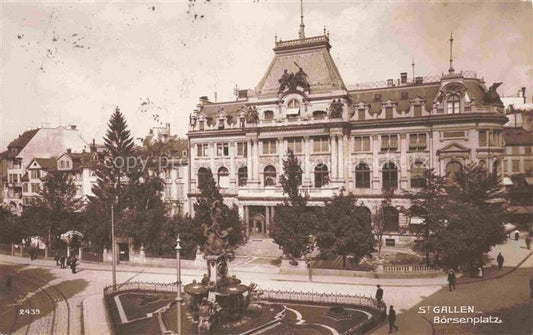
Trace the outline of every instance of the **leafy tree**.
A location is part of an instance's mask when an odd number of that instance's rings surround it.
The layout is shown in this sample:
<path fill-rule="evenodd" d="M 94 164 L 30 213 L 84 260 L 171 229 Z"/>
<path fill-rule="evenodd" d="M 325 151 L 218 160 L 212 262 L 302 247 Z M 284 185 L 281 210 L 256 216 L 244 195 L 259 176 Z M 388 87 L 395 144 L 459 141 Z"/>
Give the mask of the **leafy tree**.
<path fill-rule="evenodd" d="M 230 245 L 235 247 L 243 243 L 244 238 L 242 221 L 241 220 L 238 213 L 238 207 L 234 205 L 230 208 L 223 202 L 223 198 L 216 184 L 211 170 L 207 168 L 207 172 L 204 177 L 205 181 L 202 186 L 200 194 L 197 198 L 197 202 L 193 205 L 194 209 L 194 221 L 199 228 L 203 224 L 211 222 L 211 215 L 215 207 L 220 208 L 222 217 L 220 224 L 220 227 L 225 230 L 232 228 L 231 232 L 228 239 Z M 203 245 L 205 242 L 205 238 L 203 235 L 199 235 L 197 241 L 198 245 Z"/>
<path fill-rule="evenodd" d="M 437 175 L 434 170 L 430 169 L 425 172 L 424 176 L 425 182 L 423 187 L 418 191 L 412 191 L 407 193 L 412 205 L 405 213 L 409 216 L 416 216 L 422 218 L 423 222 L 415 232 L 418 237 L 417 243 L 414 250 L 419 250 L 424 252 L 426 256 L 426 263 L 430 265 L 430 253 L 436 251 L 439 242 L 436 234 L 442 231 L 445 227 L 446 217 L 449 212 L 448 208 L 449 204 L 449 197 L 446 191 L 446 179 Z"/>
<path fill-rule="evenodd" d="M 26 236 L 25 232 L 25 228 L 21 219 L 17 216 L 12 213 L 8 205 L 4 204 L 5 205 L 0 205 L 0 243 L 19 243 Z"/>
<path fill-rule="evenodd" d="M 77 190 L 74 180 L 70 174 L 60 171 L 50 171 L 43 179 L 43 186 L 39 197 L 33 199 L 31 205 L 25 208 L 21 219 L 25 224 L 27 236 L 42 236 L 46 238 L 48 251 L 52 242 L 56 241 L 59 235 L 69 230 L 76 230 L 80 229 L 79 211 L 82 205 L 81 200 L 76 194 Z"/>
<path fill-rule="evenodd" d="M 275 216 L 269 227 L 269 231 L 270 235 L 283 251 L 285 255 L 293 259 L 301 257 L 313 250 L 313 245 L 310 237 L 315 231 L 317 221 L 317 217 L 314 211 L 307 206 L 307 196 L 303 196 L 298 189 L 301 184 L 301 169 L 299 161 L 290 150 L 287 157 L 283 162 L 283 168 L 284 172 L 279 179 L 283 187 L 283 193 L 288 195 L 281 205 L 276 206 Z"/>
<path fill-rule="evenodd" d="M 375 237 L 378 254 L 379 258 L 381 256 L 381 252 L 383 244 L 383 237 L 385 230 L 385 222 L 384 209 L 390 206 L 392 202 L 392 196 L 395 189 L 389 189 L 384 192 L 384 198 L 381 203 L 379 207 L 377 207 L 375 212 L 372 216 L 372 228 Z"/>
<path fill-rule="evenodd" d="M 499 178 L 495 175 L 488 173 L 486 169 L 478 165 L 470 164 L 456 175 L 455 183 L 448 188 L 448 195 L 450 204 L 447 208 L 447 223 L 445 229 L 437 234 L 439 252 L 444 256 L 444 263 L 449 266 L 454 267 L 459 265 L 466 271 L 474 274 L 477 268 L 484 264 L 484 253 L 488 252 L 495 245 L 504 241 L 505 237 L 503 225 L 508 215 L 503 207 L 502 191 Z"/>
<path fill-rule="evenodd" d="M 342 190 L 340 195 L 333 196 L 333 199 L 327 202 L 324 209 L 322 218 L 318 227 L 317 240 L 317 245 L 322 253 L 338 255 L 342 256 L 344 268 L 346 265 L 346 256 L 351 255 L 357 264 L 362 257 L 371 255 L 374 250 L 376 242 L 372 233 L 371 228 L 367 221 L 366 215 L 356 203 L 356 198 L 353 194 L 345 195 Z"/>

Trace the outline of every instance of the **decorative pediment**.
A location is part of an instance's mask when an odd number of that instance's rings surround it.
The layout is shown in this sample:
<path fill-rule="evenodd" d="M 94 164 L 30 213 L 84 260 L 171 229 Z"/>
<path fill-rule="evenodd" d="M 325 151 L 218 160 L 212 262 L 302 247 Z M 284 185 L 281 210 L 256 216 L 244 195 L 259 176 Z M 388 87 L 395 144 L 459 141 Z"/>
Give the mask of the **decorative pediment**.
<path fill-rule="evenodd" d="M 444 153 L 469 153 L 471 149 L 468 148 L 460 144 L 456 143 L 451 143 L 439 150 L 437 150 L 437 155 Z"/>
<path fill-rule="evenodd" d="M 417 96 L 417 97 L 411 100 L 410 99 L 411 104 L 417 105 L 425 103 L 427 99 L 419 96 Z"/>
<path fill-rule="evenodd" d="M 438 95 L 436 96 L 435 101 L 442 102 L 442 101 L 447 99 L 448 96 L 453 95 L 457 95 L 462 98 L 464 97 L 466 91 L 466 87 L 461 83 L 457 82 L 452 82 L 443 86 Z"/>

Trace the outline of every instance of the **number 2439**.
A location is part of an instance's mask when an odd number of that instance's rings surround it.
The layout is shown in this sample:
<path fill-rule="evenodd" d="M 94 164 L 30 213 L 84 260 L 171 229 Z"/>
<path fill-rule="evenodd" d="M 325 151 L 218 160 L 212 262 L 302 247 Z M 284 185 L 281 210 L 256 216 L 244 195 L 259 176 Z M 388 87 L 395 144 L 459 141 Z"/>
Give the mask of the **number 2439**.
<path fill-rule="evenodd" d="M 19 309 L 18 313 L 20 314 L 18 315 L 37 315 L 41 313 L 40 309 Z"/>

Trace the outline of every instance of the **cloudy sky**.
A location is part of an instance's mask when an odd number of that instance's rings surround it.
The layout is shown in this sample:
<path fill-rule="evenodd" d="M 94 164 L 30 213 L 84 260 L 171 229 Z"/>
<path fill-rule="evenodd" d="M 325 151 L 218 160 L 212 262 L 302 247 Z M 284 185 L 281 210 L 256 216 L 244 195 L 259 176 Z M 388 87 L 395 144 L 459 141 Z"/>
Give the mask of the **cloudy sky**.
<path fill-rule="evenodd" d="M 29 2 L 4 0 L 1 4 L 1 37 L 0 150 L 24 130 L 44 124 L 51 126 L 77 124 L 87 142 L 95 138 L 100 143 L 110 115 L 117 104 L 125 114 L 135 137 L 144 137 L 150 127 L 170 122 L 173 133 L 185 136 L 189 113 L 194 109 L 200 95 L 208 95 L 213 101 L 215 91 L 219 101 L 233 100 L 233 87 L 252 88 L 259 82 L 272 58 L 275 33 L 284 40 L 296 38 L 299 24 L 299 1 L 247 0 L 223 1 L 219 0 L 134 2 Z M 455 70 L 474 70 L 489 83 L 504 82 L 499 89 L 500 94 L 513 95 L 522 85 L 527 87 L 527 96 L 531 98 L 533 87 L 532 2 L 425 2 L 308 1 L 304 0 L 306 36 L 321 35 L 325 24 L 330 33 L 331 52 L 346 84 L 399 77 L 400 72 L 411 72 L 411 58 L 415 59 L 416 75 L 439 74 L 448 69 L 448 39 L 451 31 L 454 35 Z"/>

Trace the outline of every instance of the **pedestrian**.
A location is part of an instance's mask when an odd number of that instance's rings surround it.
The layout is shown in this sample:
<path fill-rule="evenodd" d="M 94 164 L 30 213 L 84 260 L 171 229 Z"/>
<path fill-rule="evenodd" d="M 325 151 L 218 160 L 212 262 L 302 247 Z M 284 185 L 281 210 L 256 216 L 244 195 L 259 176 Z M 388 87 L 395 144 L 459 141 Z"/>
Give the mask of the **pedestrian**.
<path fill-rule="evenodd" d="M 504 258 L 500 251 L 497 257 L 497 261 L 499 270 L 501 270 L 503 266 L 504 260 Z"/>
<path fill-rule="evenodd" d="M 77 273 L 76 272 L 77 258 L 74 256 L 70 256 L 72 257 L 70 262 L 70 266 L 73 274 Z"/>
<path fill-rule="evenodd" d="M 66 267 L 65 266 L 66 258 L 64 254 L 63 253 L 60 257 L 60 265 L 62 269 Z"/>
<path fill-rule="evenodd" d="M 456 276 L 454 271 L 452 270 L 454 269 L 450 269 L 448 273 L 448 277 L 447 277 L 449 285 L 449 288 L 450 292 L 455 289 Z"/>
<path fill-rule="evenodd" d="M 54 259 L 56 262 L 56 266 L 60 266 L 60 259 L 59 254 L 56 250 L 55 254 Z"/>
<path fill-rule="evenodd" d="M 383 292 L 384 294 L 383 290 L 379 284 L 378 283 L 376 292 L 375 297 L 378 302 L 378 306 L 380 307 L 382 306 Z"/>
<path fill-rule="evenodd" d="M 516 241 L 518 241 L 520 236 L 520 234 L 518 230 L 515 230 L 514 236 Z"/>
<path fill-rule="evenodd" d="M 311 263 L 310 259 L 307 259 L 306 262 L 308 270 L 308 280 L 311 281 L 312 281 L 312 272 Z"/>
<path fill-rule="evenodd" d="M 525 240 L 526 246 L 529 251 L 531 248 L 531 242 L 532 240 L 531 235 L 528 235 Z"/>
<path fill-rule="evenodd" d="M 393 327 L 396 331 L 400 328 L 399 327 L 395 325 L 396 317 L 396 313 L 391 304 L 389 311 L 388 322 L 389 320 L 389 333 L 392 333 Z"/>

